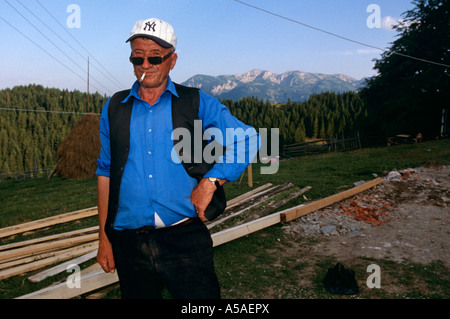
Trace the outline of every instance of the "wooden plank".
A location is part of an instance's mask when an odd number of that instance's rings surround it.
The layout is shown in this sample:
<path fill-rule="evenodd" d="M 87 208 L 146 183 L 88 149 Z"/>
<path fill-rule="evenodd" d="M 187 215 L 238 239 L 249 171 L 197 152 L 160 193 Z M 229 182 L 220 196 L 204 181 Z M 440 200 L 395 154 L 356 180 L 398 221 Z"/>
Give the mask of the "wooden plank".
<path fill-rule="evenodd" d="M 218 246 L 225 243 L 247 235 L 267 227 L 271 226 L 280 222 L 280 213 L 275 213 L 245 224 L 228 229 L 212 234 L 213 244 L 214 247 Z"/>
<path fill-rule="evenodd" d="M 6 269 L 0 272 L 0 279 L 4 279 L 41 268 L 52 264 L 72 258 L 78 254 L 80 255 L 97 248 L 98 246 L 98 241 L 97 243 L 93 243 L 79 247 L 72 248 L 62 253 L 58 253 L 54 256 L 39 260 L 12 268 Z"/>
<path fill-rule="evenodd" d="M 281 185 L 276 186 L 264 192 L 254 195 L 258 197 L 261 196 L 261 198 L 257 199 L 255 202 L 244 208 L 236 212 L 232 213 L 217 220 L 213 222 L 207 224 L 207 228 L 210 229 L 232 218 L 236 217 L 257 206 L 261 204 L 278 195 L 282 192 L 294 186 L 294 185 L 290 183 L 286 183 Z M 267 192 L 269 192 L 266 198 L 262 194 Z"/>
<path fill-rule="evenodd" d="M 106 273 L 101 269 L 81 276 L 80 281 L 80 288 L 75 287 L 69 288 L 67 282 L 63 282 L 54 286 L 51 286 L 23 296 L 16 298 L 17 299 L 69 299 L 86 293 L 111 284 L 118 282 L 117 272 L 113 273 Z"/>
<path fill-rule="evenodd" d="M 227 209 L 228 209 L 238 204 L 239 203 L 255 194 L 256 194 L 272 186 L 272 184 L 270 183 L 268 183 L 255 189 L 246 193 L 236 197 L 228 201 L 227 202 Z"/>
<path fill-rule="evenodd" d="M 54 216 L 33 221 L 12 226 L 7 227 L 0 229 L 0 238 L 2 238 L 21 233 L 32 230 L 34 230 L 67 222 L 84 218 L 90 217 L 98 214 L 97 207 L 92 207 L 94 208 L 90 208 L 67 213 Z"/>
<path fill-rule="evenodd" d="M 37 291 L 17 298 L 18 299 L 69 299 L 109 285 L 118 282 L 118 278 L 116 274 L 105 273 L 101 268 L 100 270 L 81 276 L 80 288 L 69 288 L 65 282 L 42 289 Z M 279 212 L 237 227 L 219 232 L 212 235 L 213 243 L 214 247 L 265 228 L 280 222 L 280 217 Z"/>
<path fill-rule="evenodd" d="M 277 202 L 270 204 L 264 209 L 255 213 L 242 221 L 239 222 L 240 224 L 249 222 L 249 221 L 258 219 L 259 218 L 263 217 L 273 212 L 290 201 L 310 190 L 312 188 L 309 186 L 307 186 L 298 191 L 289 194 L 288 196 Z"/>
<path fill-rule="evenodd" d="M 0 252 L 0 260 L 4 261 L 8 261 L 12 260 L 26 257 L 42 252 L 46 251 L 50 251 L 88 242 L 93 241 L 98 239 L 98 233 L 91 234 L 85 235 L 53 241 L 49 243 L 46 242 L 30 246 Z"/>
<path fill-rule="evenodd" d="M 28 277 L 28 281 L 35 283 L 39 282 L 51 276 L 58 274 L 67 270 L 67 267 L 73 264 L 77 264 L 77 265 L 85 262 L 96 257 L 98 249 L 95 246 L 94 250 L 91 251 L 86 254 L 83 254 L 82 256 L 75 258 L 53 267 L 49 269 L 47 269 L 32 276 Z"/>
<path fill-rule="evenodd" d="M 70 249 L 73 249 L 73 247 L 71 248 L 62 248 L 64 249 L 50 251 L 37 254 L 31 256 L 13 260 L 1 263 L 0 266 L 0 270 L 1 270 L 21 265 L 30 263 L 35 261 L 44 259 L 46 258 L 55 256 L 66 252 Z"/>
<path fill-rule="evenodd" d="M 100 226 L 95 226 L 91 227 L 68 232 L 47 236 L 42 237 L 24 241 L 17 242 L 0 246 L 0 251 L 8 250 L 40 243 L 55 240 L 76 236 L 82 234 L 86 234 L 94 232 L 98 232 Z"/>
<path fill-rule="evenodd" d="M 343 200 L 363 191 L 373 187 L 381 183 L 383 179 L 377 178 L 373 180 L 348 190 L 339 193 L 326 198 L 315 201 L 308 204 L 303 205 L 292 208 L 286 211 L 281 214 L 281 222 L 288 222 L 295 219 L 314 211 L 323 208 L 332 204 Z"/>

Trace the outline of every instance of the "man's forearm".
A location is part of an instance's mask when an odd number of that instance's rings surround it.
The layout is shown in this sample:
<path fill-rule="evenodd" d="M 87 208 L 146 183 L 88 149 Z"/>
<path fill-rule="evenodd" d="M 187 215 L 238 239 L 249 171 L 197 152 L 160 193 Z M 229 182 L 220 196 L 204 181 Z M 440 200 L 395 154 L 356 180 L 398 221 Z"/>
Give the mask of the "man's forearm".
<path fill-rule="evenodd" d="M 105 176 L 98 176 L 98 183 L 97 187 L 98 197 L 98 206 L 99 230 L 101 238 L 104 234 L 105 236 L 104 229 L 106 222 L 108 210 L 109 190 L 109 188 L 110 178 Z"/>
<path fill-rule="evenodd" d="M 97 254 L 97 261 L 105 272 L 115 272 L 115 265 L 112 248 L 111 244 L 105 232 L 105 226 L 107 218 L 108 209 L 109 191 L 109 185 L 110 181 L 109 177 L 102 176 L 98 176 L 98 207 L 99 229 L 99 246 Z"/>

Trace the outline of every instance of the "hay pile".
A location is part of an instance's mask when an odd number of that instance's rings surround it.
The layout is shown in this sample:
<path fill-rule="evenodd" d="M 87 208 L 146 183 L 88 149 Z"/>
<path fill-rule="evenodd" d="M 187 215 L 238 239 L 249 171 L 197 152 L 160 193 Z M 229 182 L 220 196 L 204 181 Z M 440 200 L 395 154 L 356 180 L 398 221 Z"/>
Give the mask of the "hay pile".
<path fill-rule="evenodd" d="M 96 160 L 99 156 L 101 145 L 99 132 L 100 130 L 100 121 L 98 115 L 92 114 L 84 114 L 78 121 L 71 132 L 59 146 L 57 154 L 57 164 L 54 171 L 49 177 L 56 173 L 59 176 L 74 179 L 94 177 L 97 166 Z"/>

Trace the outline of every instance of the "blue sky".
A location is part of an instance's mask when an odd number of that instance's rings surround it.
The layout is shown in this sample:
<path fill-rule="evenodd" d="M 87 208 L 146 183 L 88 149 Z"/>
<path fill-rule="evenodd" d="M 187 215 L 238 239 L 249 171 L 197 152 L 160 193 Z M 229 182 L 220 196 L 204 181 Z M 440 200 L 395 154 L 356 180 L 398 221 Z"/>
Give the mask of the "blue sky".
<path fill-rule="evenodd" d="M 110 95 L 116 91 L 130 87 L 135 79 L 129 60 L 130 46 L 125 42 L 135 22 L 140 19 L 157 17 L 172 24 L 178 36 L 178 62 L 171 74 L 173 81 L 182 82 L 197 74 L 215 75 L 244 73 L 253 69 L 269 70 L 277 74 L 295 70 L 330 74 L 343 73 L 358 79 L 374 75 L 373 59 L 380 57 L 381 51 L 370 48 L 329 35 L 246 6 L 233 0 L 65 0 L 0 0 L 0 88 L 10 87 L 32 83 L 55 87 L 86 91 L 87 57 L 90 62 L 90 91 Z M 314 27 L 373 46 L 386 49 L 398 34 L 388 28 L 389 22 L 400 18 L 404 12 L 413 8 L 410 0 L 242 0 L 247 3 Z M 373 3 L 379 7 L 382 24 L 380 28 L 369 28 L 367 21 L 373 12 L 367 12 L 367 7 Z M 79 9 L 79 19 L 72 19 L 77 11 L 69 10 L 74 3 Z M 76 24 L 70 29 L 68 19 Z"/>

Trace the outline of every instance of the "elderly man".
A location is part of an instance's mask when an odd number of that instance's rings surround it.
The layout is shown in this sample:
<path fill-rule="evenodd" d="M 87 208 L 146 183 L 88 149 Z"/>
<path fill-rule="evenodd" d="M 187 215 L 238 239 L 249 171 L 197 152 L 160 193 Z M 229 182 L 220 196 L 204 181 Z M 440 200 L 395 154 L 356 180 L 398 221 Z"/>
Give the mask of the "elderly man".
<path fill-rule="evenodd" d="M 169 73 L 175 66 L 177 59 L 176 49 L 177 37 L 171 25 L 159 19 L 151 18 L 136 23 L 127 42 L 131 44 L 131 60 L 137 80 L 129 90 L 116 93 L 105 105 L 102 111 L 100 129 L 102 147 L 98 161 L 98 209 L 100 229 L 97 261 L 106 272 L 118 271 L 122 298 L 161 298 L 162 291 L 165 286 L 173 298 L 220 298 L 219 283 L 214 269 L 212 241 L 205 223 L 205 212 L 217 190 L 226 182 L 236 180 L 256 155 L 257 133 L 231 115 L 227 108 L 216 99 L 198 90 L 183 87 L 171 81 Z M 195 111 L 203 131 L 213 128 L 225 134 L 215 141 L 222 142 L 226 152 L 199 178 L 191 177 L 188 169 L 173 157 L 175 123 L 192 122 L 191 109 Z M 229 137 L 225 133 L 229 129 L 247 132 Z M 248 160 L 232 160 L 235 155 Z M 244 154 L 236 154 L 237 150 L 241 150 L 244 144 Z"/>

